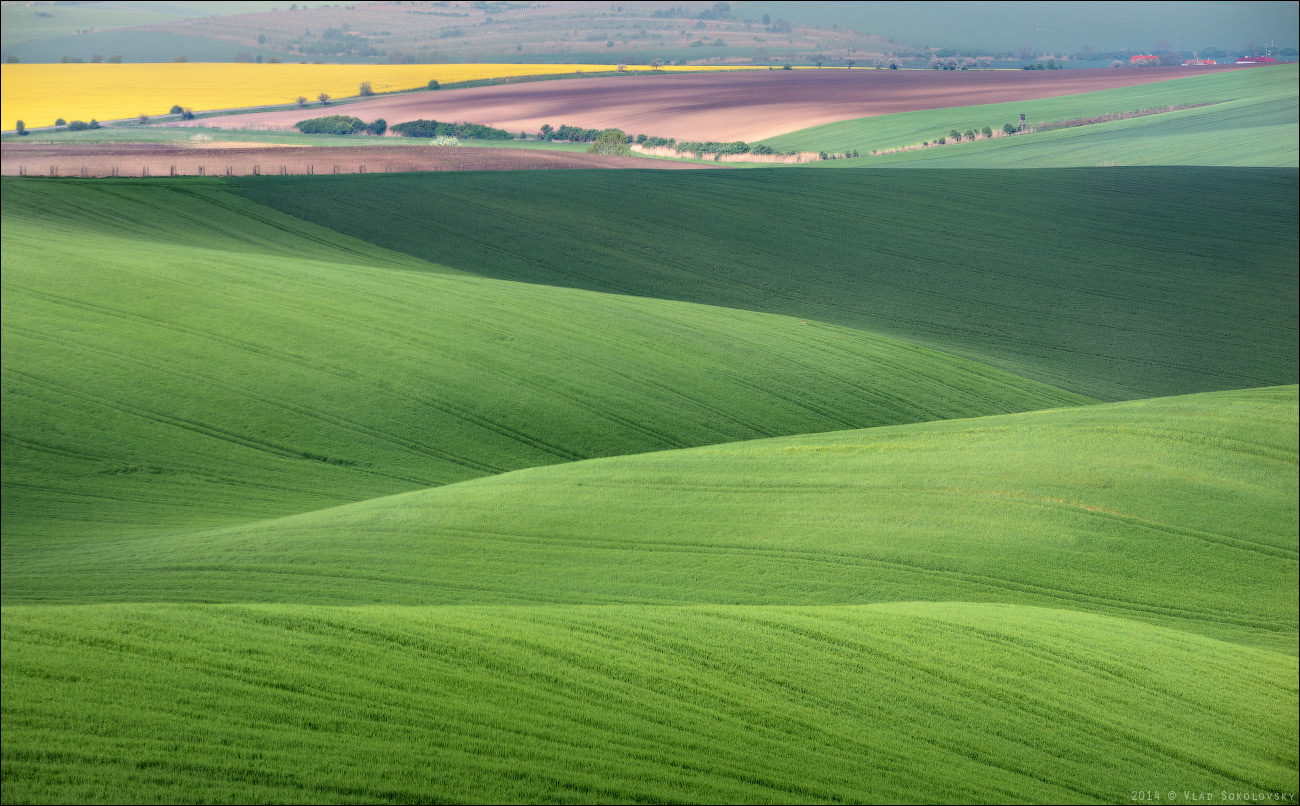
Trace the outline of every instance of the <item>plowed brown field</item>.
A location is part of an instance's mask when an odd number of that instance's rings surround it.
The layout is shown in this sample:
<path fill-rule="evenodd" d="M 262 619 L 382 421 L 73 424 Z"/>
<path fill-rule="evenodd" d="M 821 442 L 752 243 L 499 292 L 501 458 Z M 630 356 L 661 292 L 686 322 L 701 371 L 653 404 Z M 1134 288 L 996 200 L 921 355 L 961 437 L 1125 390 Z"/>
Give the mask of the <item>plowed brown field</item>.
<path fill-rule="evenodd" d="M 385 119 L 390 125 L 416 119 L 479 123 L 512 131 L 537 132 L 543 124 L 622 129 L 626 131 L 689 140 L 754 141 L 819 124 L 890 113 L 1042 98 L 1137 85 L 1193 75 L 1187 67 L 1037 71 L 973 71 L 812 69 L 593 78 L 494 86 L 386 97 L 338 107 L 337 112 L 368 120 Z M 243 114 L 227 118 L 196 121 L 174 125 L 210 125 L 233 129 L 289 129 L 296 121 L 322 115 L 320 109 Z M 1217 68 L 1196 68 L 1198 75 Z"/>
<path fill-rule="evenodd" d="M 224 175 L 386 172 L 420 171 L 640 168 L 659 169 L 688 169 L 713 167 L 702 164 L 629 157 L 524 149 L 468 147 L 400 146 L 383 147 L 182 147 L 151 144 L 5 144 L 0 151 L 3 175 L 112 176 Z"/>

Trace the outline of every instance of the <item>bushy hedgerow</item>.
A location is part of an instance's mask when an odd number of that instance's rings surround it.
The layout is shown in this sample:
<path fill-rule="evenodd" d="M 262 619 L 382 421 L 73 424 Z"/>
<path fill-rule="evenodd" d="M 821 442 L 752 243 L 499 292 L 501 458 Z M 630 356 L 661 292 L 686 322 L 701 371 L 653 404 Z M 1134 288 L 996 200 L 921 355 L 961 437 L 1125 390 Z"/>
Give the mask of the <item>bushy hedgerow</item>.
<path fill-rule="evenodd" d="M 366 130 L 367 125 L 360 118 L 344 115 L 333 115 L 303 120 L 296 123 L 295 127 L 305 134 L 322 134 L 349 135 L 361 133 Z"/>
<path fill-rule="evenodd" d="M 515 139 L 514 135 L 504 130 L 473 123 L 452 123 L 420 119 L 394 125 L 390 129 L 392 133 L 401 136 L 423 138 L 448 137 L 463 139 L 498 140 Z"/>

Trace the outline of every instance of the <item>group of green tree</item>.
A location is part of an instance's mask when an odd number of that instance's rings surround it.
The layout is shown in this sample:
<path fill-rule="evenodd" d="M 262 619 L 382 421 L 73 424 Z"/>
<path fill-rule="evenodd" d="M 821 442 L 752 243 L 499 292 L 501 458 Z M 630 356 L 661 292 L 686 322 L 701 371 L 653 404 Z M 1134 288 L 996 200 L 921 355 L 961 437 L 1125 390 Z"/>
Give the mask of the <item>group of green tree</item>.
<path fill-rule="evenodd" d="M 562 125 L 558 128 L 554 128 L 549 124 L 543 124 L 537 136 L 537 140 L 549 142 L 555 141 L 576 143 L 593 142 L 603 134 L 609 130 L 577 127 L 568 125 Z"/>
<path fill-rule="evenodd" d="M 387 131 L 387 122 L 380 118 L 368 124 L 357 117 L 342 115 L 331 115 L 322 117 L 303 120 L 294 124 L 297 129 L 306 134 L 355 135 L 359 134 L 382 135 Z"/>
<path fill-rule="evenodd" d="M 70 123 L 62 118 L 55 120 L 55 127 L 65 127 L 67 131 L 81 131 L 101 128 L 101 124 L 95 119 L 91 119 L 89 123 L 79 120 L 74 120 Z M 15 132 L 18 136 L 25 136 L 29 134 L 23 120 L 16 121 Z"/>
<path fill-rule="evenodd" d="M 507 131 L 475 123 L 455 123 L 421 119 L 395 124 L 390 128 L 383 118 L 367 123 L 357 117 L 344 115 L 331 115 L 301 120 L 294 124 L 297 129 L 306 134 L 359 135 L 382 135 L 389 133 L 398 136 L 423 139 L 444 138 L 490 140 L 514 140 L 516 136 Z"/>
<path fill-rule="evenodd" d="M 924 142 L 922 146 L 945 145 L 950 142 L 957 143 L 964 140 L 971 141 L 978 139 L 991 139 L 994 135 L 994 131 L 990 126 L 985 126 L 979 130 L 971 128 L 964 131 L 953 129 L 945 136 L 941 136 L 934 140 Z M 1006 123 L 1001 128 L 1003 135 L 1013 135 L 1020 131 L 1019 127 L 1012 123 Z"/>
<path fill-rule="evenodd" d="M 514 135 L 507 131 L 479 124 L 442 122 L 431 120 L 418 119 L 394 125 L 390 128 L 391 133 L 399 136 L 419 138 L 451 137 L 459 139 L 502 140 L 515 139 Z"/>
<path fill-rule="evenodd" d="M 618 129 L 608 129 L 602 130 L 565 125 L 555 128 L 548 124 L 542 126 L 536 137 L 543 142 L 603 143 L 606 150 L 591 153 L 631 153 L 627 147 L 634 143 L 651 148 L 669 148 L 680 154 L 693 154 L 697 157 L 743 154 L 776 155 L 783 153 L 763 144 L 750 144 L 743 141 L 718 142 L 684 141 L 679 142 L 675 139 L 639 134 L 633 137 Z M 609 150 L 619 137 L 625 149 L 617 151 Z"/>
<path fill-rule="evenodd" d="M 113 55 L 106 58 L 101 54 L 95 54 L 88 60 L 92 63 L 122 63 L 123 59 L 122 55 Z M 83 63 L 86 61 L 79 57 L 65 55 L 60 58 L 60 63 Z M 10 63 L 18 63 L 19 59 L 15 56 L 11 56 L 6 59 Z"/>

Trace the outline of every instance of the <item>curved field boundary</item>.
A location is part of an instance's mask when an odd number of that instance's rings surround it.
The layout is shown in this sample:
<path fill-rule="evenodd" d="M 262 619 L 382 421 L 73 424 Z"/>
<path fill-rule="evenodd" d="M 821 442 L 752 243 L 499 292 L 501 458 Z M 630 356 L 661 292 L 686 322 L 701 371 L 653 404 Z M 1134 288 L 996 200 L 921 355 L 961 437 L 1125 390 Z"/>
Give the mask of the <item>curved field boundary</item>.
<path fill-rule="evenodd" d="M 173 530 L 104 547 L 89 556 L 47 555 L 40 575 L 15 562 L 5 572 L 5 602 L 146 601 L 273 601 L 288 604 L 649 604 L 836 605 L 905 600 L 988 601 L 1082 610 L 1139 620 L 1295 653 L 1299 615 L 1295 598 L 1276 595 L 1298 585 L 1296 388 L 1289 386 L 751 441 L 536 468 L 220 530 Z M 37 545 L 6 538 L 13 560 L 36 558 Z"/>
<path fill-rule="evenodd" d="M 474 122 L 514 131 L 537 132 L 543 124 L 622 129 L 630 134 L 643 133 L 678 139 L 751 142 L 823 123 L 889 113 L 1058 96 L 1163 81 L 1188 75 L 1184 68 L 1151 68 L 1144 70 L 1009 71 L 768 70 L 595 79 L 474 88 L 443 93 L 422 93 L 381 98 L 348 105 L 348 114 L 370 120 L 383 117 L 390 125 L 419 118 Z M 320 115 L 319 110 L 284 110 L 241 115 L 231 125 L 246 128 L 291 128 L 296 121 Z M 209 120 L 176 125 L 205 125 Z"/>
<path fill-rule="evenodd" d="M 458 174 L 239 181 L 239 193 L 294 216 L 444 265 L 492 277 L 805 316 L 926 344 L 1090 396 L 1117 399 L 1296 382 L 1297 186 L 1294 169 L 1154 168 L 1097 170 L 876 172 L 775 167 L 705 172 L 601 172 Z M 1089 127 L 1099 129 L 1196 114 L 1192 111 Z M 1068 137 L 1076 128 L 1026 138 Z M 556 204 L 556 199 L 582 199 L 584 204 Z"/>
<path fill-rule="evenodd" d="M 293 147 L 195 148 L 161 145 L 6 144 L 1 149 L 0 171 L 6 176 L 108 177 L 336 174 L 448 171 L 590 169 L 709 169 L 710 164 L 540 149 L 412 146 L 366 147 Z"/>
<path fill-rule="evenodd" d="M 1029 124 L 1177 105 L 1217 104 L 1263 98 L 1275 104 L 1296 97 L 1297 65 L 1285 65 L 1276 67 L 1240 69 L 1210 74 L 1188 75 L 1186 69 L 1177 68 L 1176 80 L 1096 91 L 1081 90 L 1078 94 L 1012 102 L 961 103 L 954 108 L 919 110 L 828 123 L 766 139 L 765 144 L 779 150 L 823 150 L 835 152 L 857 149 L 865 156 L 872 151 L 910 146 L 950 135 L 951 130 L 980 130 L 986 126 L 998 131 L 1007 123 L 1017 124 L 1021 113 L 1027 114 Z M 1251 141 L 1261 136 L 1249 131 L 1256 126 L 1249 120 L 1242 120 L 1238 140 Z M 1028 143 L 1019 138 L 1013 142 L 1001 144 L 1001 148 L 1017 148 Z M 850 165 L 873 165 L 877 160 L 864 160 L 844 163 Z M 945 157 L 950 158 L 951 147 L 945 147 Z M 958 144 L 968 150 L 972 144 Z"/>
<path fill-rule="evenodd" d="M 219 180 L 52 180 L 4 179 L 4 572 L 21 569 L 8 552 L 27 544 L 38 567 L 59 539 L 171 529 L 179 523 L 215 525 L 293 513 L 535 465 L 751 438 L 1086 403 L 1082 398 L 975 363 L 851 329 L 810 326 L 788 317 L 484 279 L 380 249 L 237 197 Z"/>
<path fill-rule="evenodd" d="M 0 64 L 3 91 L 0 95 L 0 118 L 8 132 L 20 118 L 28 127 L 52 126 L 57 118 L 104 121 L 166 114 L 173 105 L 208 111 L 293 103 L 300 95 L 315 103 L 320 92 L 339 98 L 356 96 L 361 82 L 369 80 L 375 93 L 420 89 L 433 79 L 443 84 L 519 76 L 556 75 L 616 71 L 619 65 L 513 64 L 435 64 L 401 65 L 166 63 L 119 64 L 87 63 L 79 64 Z M 666 67 L 658 69 L 700 71 L 745 69 L 728 67 Z"/>

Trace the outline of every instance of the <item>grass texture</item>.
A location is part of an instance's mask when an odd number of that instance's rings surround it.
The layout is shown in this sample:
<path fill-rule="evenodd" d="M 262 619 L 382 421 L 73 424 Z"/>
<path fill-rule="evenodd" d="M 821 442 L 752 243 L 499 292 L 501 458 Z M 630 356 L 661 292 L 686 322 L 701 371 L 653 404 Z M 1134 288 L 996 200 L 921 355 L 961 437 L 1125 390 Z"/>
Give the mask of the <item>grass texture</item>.
<path fill-rule="evenodd" d="M 739 802 L 1126 801 L 1134 790 L 1293 792 L 1297 778 L 1296 599 L 1275 594 L 1296 587 L 1296 387 L 1286 387 L 754 442 L 546 467 L 264 524 L 63 556 L 62 604 L 32 604 L 7 559 L 3 632 L 5 799 L 176 801 L 735 801 Z M 54 580 L 53 568 L 23 563 L 32 579 Z"/>
<path fill-rule="evenodd" d="M 1084 614 L 1014 606 L 912 603 L 856 607 L 576 607 L 320 608 L 285 606 L 169 606 L 4 607 L 3 616 L 5 802 L 44 800 L 101 802 L 122 794 L 137 802 L 972 802 L 1124 802 L 1140 789 L 1247 792 L 1296 790 L 1296 658 L 1185 633 Z"/>
<path fill-rule="evenodd" d="M 222 191 L 215 181 L 51 182 L 4 181 L 4 551 L 36 534 L 74 542 L 175 525 L 242 522 L 543 464 L 761 437 L 1070 405 L 1088 400 L 959 358 L 877 336 L 794 318 L 489 280 L 464 275 L 313 226 Z"/>
<path fill-rule="evenodd" d="M 1294 169 L 1137 168 L 1118 170 L 843 172 L 824 174 L 788 169 L 738 171 L 506 173 L 240 179 L 239 193 L 297 217 L 437 263 L 498 278 L 795 315 L 884 334 L 960 355 L 1087 396 L 1111 400 L 1297 382 L 1298 177 Z"/>
<path fill-rule="evenodd" d="M 736 443 L 540 468 L 224 529 L 59 544 L 6 538 L 6 548 L 19 562 L 4 575 L 5 602 L 145 601 L 310 603 L 336 605 L 695 603 L 763 605 L 834 605 L 916 600 L 986 601 L 1088 610 L 1296 652 L 1297 604 L 1275 592 L 1297 588 L 1296 388 L 1282 387 Z"/>

